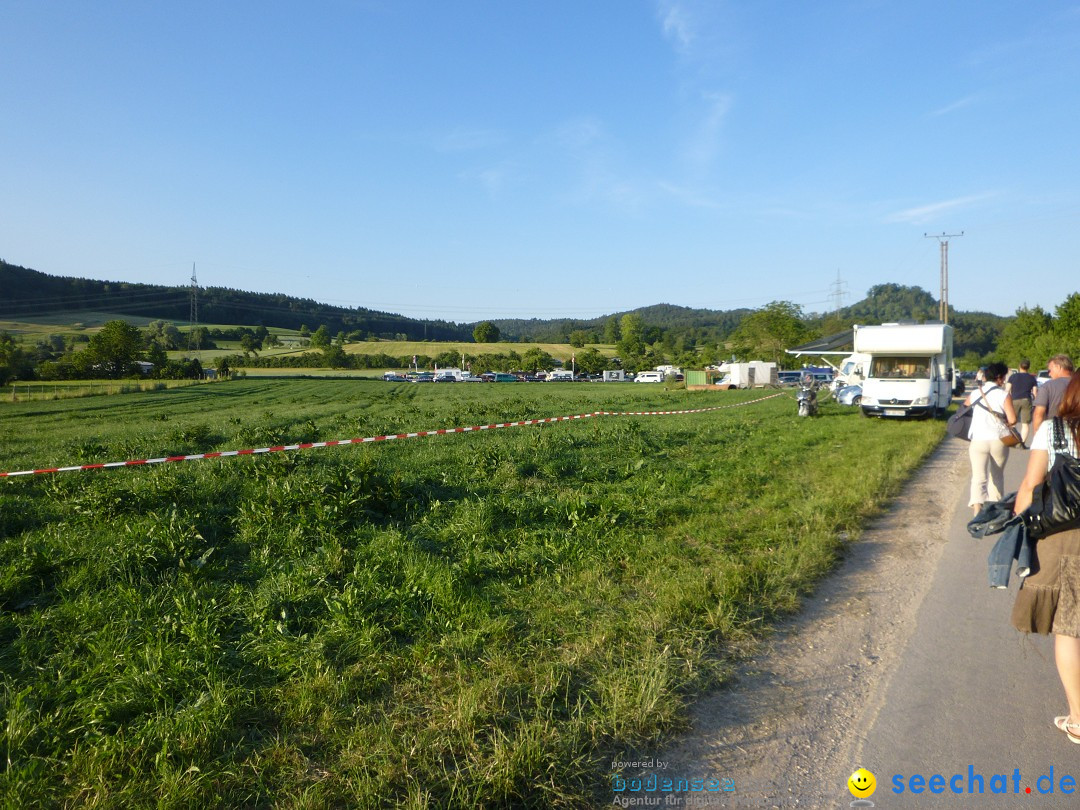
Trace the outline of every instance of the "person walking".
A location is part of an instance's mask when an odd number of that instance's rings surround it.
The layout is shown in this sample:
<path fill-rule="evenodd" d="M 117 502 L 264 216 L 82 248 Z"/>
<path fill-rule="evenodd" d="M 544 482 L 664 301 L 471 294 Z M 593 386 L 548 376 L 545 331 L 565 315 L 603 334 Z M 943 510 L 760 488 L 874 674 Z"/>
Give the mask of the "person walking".
<path fill-rule="evenodd" d="M 1074 371 L 1073 363 L 1069 355 L 1059 354 L 1049 359 L 1047 366 L 1049 371 L 1050 379 L 1039 386 L 1033 404 L 1032 433 L 1036 432 L 1044 420 L 1056 416 L 1065 390 L 1069 384 L 1070 378 Z"/>
<path fill-rule="evenodd" d="M 1009 377 L 1006 386 L 1006 391 L 1010 397 L 1017 415 L 1021 438 L 1024 444 L 1027 444 L 1031 432 L 1032 414 L 1032 395 L 1037 383 L 1037 378 L 1029 372 L 1030 366 L 1030 359 L 1024 358 L 1020 362 L 1018 371 Z"/>
<path fill-rule="evenodd" d="M 1004 389 L 1005 379 L 1009 369 L 1002 363 L 992 363 L 985 368 L 986 382 L 980 382 L 979 387 L 966 397 L 965 404 L 973 407 L 970 431 L 969 457 L 972 470 L 969 504 L 976 515 L 986 501 L 1002 500 L 1004 483 L 1004 468 L 1008 458 L 1009 448 L 1002 443 L 1001 438 L 1006 431 L 1005 424 L 1011 427 L 1016 424 L 1016 416 L 1012 404 Z"/>
<path fill-rule="evenodd" d="M 1071 742 L 1080 744 L 1080 529 L 1073 529 L 1041 537 L 1035 545 L 1032 574 L 1023 580 L 1013 608 L 1012 623 L 1020 631 L 1054 635 L 1055 662 L 1068 704 L 1068 714 L 1053 718 L 1054 725 L 1066 734 Z M 1080 374 L 1075 373 L 1069 376 L 1058 410 L 1058 419 L 1046 419 L 1034 434 L 1026 472 L 1015 499 L 1014 514 L 1020 514 L 1031 504 L 1034 489 L 1045 480 L 1055 461 L 1053 434 L 1055 422 L 1059 421 L 1067 444 L 1067 452 L 1075 457 L 1080 446 Z"/>

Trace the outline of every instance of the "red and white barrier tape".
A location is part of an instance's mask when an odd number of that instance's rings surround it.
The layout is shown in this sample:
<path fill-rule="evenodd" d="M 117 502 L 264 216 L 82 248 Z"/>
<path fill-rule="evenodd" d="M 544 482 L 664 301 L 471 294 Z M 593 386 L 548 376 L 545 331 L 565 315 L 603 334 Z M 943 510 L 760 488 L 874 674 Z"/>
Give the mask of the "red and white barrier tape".
<path fill-rule="evenodd" d="M 320 442 L 301 443 L 242 450 L 221 451 L 146 459 L 35 469 L 0 473 L 0 477 L 9 477 L 146 465 L 250 455 L 367 443 L 471 432 L 584 419 L 600 416 L 651 416 L 697 414 L 733 408 L 756 403 L 784 395 L 780 393 L 736 404 L 691 410 L 620 412 L 599 411 L 583 414 L 443 429 Z"/>

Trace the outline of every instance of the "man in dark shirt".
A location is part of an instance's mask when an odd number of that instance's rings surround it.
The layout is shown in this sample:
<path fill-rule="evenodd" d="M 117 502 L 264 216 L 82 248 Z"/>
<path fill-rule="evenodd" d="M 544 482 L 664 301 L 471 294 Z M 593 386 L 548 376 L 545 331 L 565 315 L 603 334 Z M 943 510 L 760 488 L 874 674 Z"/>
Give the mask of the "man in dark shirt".
<path fill-rule="evenodd" d="M 1041 423 L 1048 418 L 1052 418 L 1056 416 L 1065 391 L 1069 384 L 1074 368 L 1071 358 L 1067 355 L 1059 354 L 1049 359 L 1047 366 L 1051 378 L 1039 386 L 1034 402 L 1032 428 L 1032 435 L 1037 432 Z"/>
<path fill-rule="evenodd" d="M 1007 381 L 1006 390 L 1012 400 L 1020 425 L 1019 425 L 1022 441 L 1027 444 L 1031 430 L 1032 414 L 1032 393 L 1037 384 L 1037 378 L 1029 373 L 1030 365 L 1030 360 L 1023 358 L 1019 366 L 1019 371 L 1011 375 Z"/>

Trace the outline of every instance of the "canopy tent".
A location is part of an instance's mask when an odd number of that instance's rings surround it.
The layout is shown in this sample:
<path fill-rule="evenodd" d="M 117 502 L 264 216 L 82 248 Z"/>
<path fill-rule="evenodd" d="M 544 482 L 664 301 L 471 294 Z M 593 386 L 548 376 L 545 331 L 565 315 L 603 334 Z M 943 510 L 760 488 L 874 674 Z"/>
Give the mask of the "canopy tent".
<path fill-rule="evenodd" d="M 848 355 L 853 352 L 854 336 L 854 330 L 849 330 L 844 332 L 820 338 L 814 340 L 787 350 L 786 353 L 799 357 L 806 356 L 839 355 Z"/>

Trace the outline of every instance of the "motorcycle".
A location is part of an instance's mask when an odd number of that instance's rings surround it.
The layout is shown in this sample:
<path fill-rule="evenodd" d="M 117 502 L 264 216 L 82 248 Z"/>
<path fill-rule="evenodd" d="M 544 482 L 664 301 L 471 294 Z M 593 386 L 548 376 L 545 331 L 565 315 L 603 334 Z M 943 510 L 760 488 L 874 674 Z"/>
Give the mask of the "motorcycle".
<path fill-rule="evenodd" d="M 817 389 L 816 383 L 811 379 L 804 378 L 800 384 L 800 388 L 796 395 L 796 399 L 798 407 L 798 415 L 801 417 L 817 415 L 818 410 Z"/>

